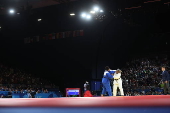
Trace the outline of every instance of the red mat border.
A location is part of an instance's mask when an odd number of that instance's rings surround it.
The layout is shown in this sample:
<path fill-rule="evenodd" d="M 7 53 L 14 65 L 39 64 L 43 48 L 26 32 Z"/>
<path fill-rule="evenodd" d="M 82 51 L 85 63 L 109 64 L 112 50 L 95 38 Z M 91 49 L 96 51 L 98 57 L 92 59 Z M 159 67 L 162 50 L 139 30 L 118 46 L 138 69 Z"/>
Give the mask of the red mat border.
<path fill-rule="evenodd" d="M 0 107 L 165 107 L 170 106 L 170 96 L 126 96 L 124 97 L 84 97 L 66 98 L 17 98 L 5 99 L 7 98 L 0 99 Z"/>

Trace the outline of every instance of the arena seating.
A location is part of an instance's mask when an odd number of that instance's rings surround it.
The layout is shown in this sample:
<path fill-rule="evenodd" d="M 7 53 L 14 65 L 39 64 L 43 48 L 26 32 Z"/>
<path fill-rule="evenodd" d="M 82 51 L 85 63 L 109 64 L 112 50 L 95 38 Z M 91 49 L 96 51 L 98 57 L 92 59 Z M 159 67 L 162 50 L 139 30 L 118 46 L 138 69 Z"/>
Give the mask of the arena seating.
<path fill-rule="evenodd" d="M 54 84 L 47 80 L 41 78 L 37 78 L 32 75 L 22 71 L 18 69 L 12 68 L 10 68 L 1 64 L 0 65 L 0 97 L 3 98 L 52 98 L 59 97 L 61 96 L 57 86 L 54 85 Z"/>

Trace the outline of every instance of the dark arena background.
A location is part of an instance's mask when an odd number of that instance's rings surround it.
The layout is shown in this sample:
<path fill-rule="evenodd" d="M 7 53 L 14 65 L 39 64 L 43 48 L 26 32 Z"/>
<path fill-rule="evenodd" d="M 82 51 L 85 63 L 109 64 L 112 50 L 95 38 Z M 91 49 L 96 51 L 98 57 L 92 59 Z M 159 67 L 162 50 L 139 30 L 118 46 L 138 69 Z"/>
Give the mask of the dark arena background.
<path fill-rule="evenodd" d="M 165 66 L 166 71 L 170 74 L 170 43 L 170 9 L 170 0 L 79 0 L 0 0 L 0 98 L 0 113 L 25 112 L 48 113 L 59 112 L 63 113 L 68 112 L 96 112 L 101 113 L 105 112 L 110 113 L 115 112 L 148 113 L 152 112 L 157 113 L 159 112 L 170 113 L 170 90 L 169 86 L 170 76 L 167 76 L 167 89 L 165 89 L 165 83 L 162 82 L 163 77 L 161 67 Z M 105 66 L 109 66 L 112 70 L 121 69 L 122 73 L 121 77 L 123 81 L 122 85 L 124 92 L 124 96 L 120 96 L 119 89 L 116 97 L 109 97 L 106 92 L 106 97 L 101 97 L 102 87 L 102 82 L 103 74 L 105 70 Z M 84 85 L 87 80 L 90 86 L 90 91 L 93 97 L 84 97 Z M 79 91 L 74 95 L 66 91 Z M 67 90 L 65 88 L 72 88 Z"/>

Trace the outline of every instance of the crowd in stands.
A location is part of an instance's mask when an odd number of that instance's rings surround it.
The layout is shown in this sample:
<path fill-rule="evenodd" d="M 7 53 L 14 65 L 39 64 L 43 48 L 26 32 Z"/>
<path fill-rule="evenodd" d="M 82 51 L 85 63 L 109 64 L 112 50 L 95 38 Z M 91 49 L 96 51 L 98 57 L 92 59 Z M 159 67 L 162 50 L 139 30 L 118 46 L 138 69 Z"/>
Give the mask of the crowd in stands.
<path fill-rule="evenodd" d="M 125 96 L 134 96 L 151 95 L 161 95 L 165 94 L 163 92 L 162 76 L 162 72 L 161 67 L 165 65 L 166 69 L 169 73 L 170 75 L 170 60 L 168 57 L 168 55 L 163 55 L 155 56 L 157 55 L 153 55 L 149 57 L 148 56 L 146 57 L 133 59 L 132 61 L 128 62 L 127 63 L 125 67 L 120 70 L 122 70 L 121 77 L 123 81 L 123 84 L 122 84 Z M 102 90 L 102 82 L 100 85 L 100 93 L 95 92 L 97 91 L 92 91 L 92 94 L 96 96 L 100 95 L 100 94 Z M 118 87 L 118 91 L 117 95 L 120 95 L 120 92 Z"/>
<path fill-rule="evenodd" d="M 39 93 L 49 93 L 48 88 L 53 89 L 58 88 L 53 84 L 52 84 L 47 80 L 39 78 L 37 78 L 30 75 L 32 74 L 27 74 L 18 69 L 9 68 L 1 64 L 0 65 L 0 97 L 2 98 L 6 97 L 11 98 L 12 96 L 12 94 L 21 93 L 29 95 L 29 98 L 34 98 L 35 95 Z M 6 92 L 8 93 L 5 97 L 4 94 L 1 94 L 2 92 Z"/>
<path fill-rule="evenodd" d="M 167 55 L 164 55 L 160 56 L 156 56 L 144 58 L 135 59 L 130 62 L 128 62 L 126 66 L 122 69 L 122 73 L 123 87 L 125 95 L 126 96 L 131 96 L 152 95 L 162 95 L 163 91 L 161 87 L 161 81 L 162 77 L 161 75 L 162 71 L 161 70 L 161 66 L 166 66 L 166 67 L 168 71 L 170 70 L 169 63 L 170 65 L 170 60 L 169 60 Z M 11 98 L 12 94 L 21 93 L 27 94 L 30 98 L 34 98 L 36 94 L 41 93 L 49 93 L 48 88 L 58 88 L 53 84 L 52 84 L 48 81 L 43 79 L 34 77 L 29 74 L 27 74 L 18 69 L 9 68 L 0 64 L 0 92 L 3 91 L 7 91 L 8 93 L 6 97 Z M 0 98 L 5 98 L 3 97 L 5 96 L 0 93 Z M 118 96 L 120 92 L 118 90 Z"/>
<path fill-rule="evenodd" d="M 165 66 L 167 67 L 167 71 L 169 71 L 169 66 L 170 60 L 169 60 L 167 55 L 161 55 L 159 56 L 154 56 L 149 58 L 145 58 L 135 59 L 132 61 L 127 63 L 126 67 L 122 69 L 122 73 L 123 85 L 124 91 L 126 96 L 131 96 L 148 95 L 159 95 L 163 94 L 163 91 L 161 87 L 161 81 L 162 77 L 161 75 L 162 71 L 161 70 L 161 66 Z"/>

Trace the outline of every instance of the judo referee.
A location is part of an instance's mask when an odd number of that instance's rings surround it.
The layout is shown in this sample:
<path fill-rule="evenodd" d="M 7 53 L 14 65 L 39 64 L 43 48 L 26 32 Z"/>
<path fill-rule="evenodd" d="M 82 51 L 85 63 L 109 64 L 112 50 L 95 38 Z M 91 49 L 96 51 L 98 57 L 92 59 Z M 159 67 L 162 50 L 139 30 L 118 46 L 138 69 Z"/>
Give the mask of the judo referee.
<path fill-rule="evenodd" d="M 113 96 L 116 96 L 117 94 L 117 88 L 118 86 L 121 94 L 121 96 L 124 96 L 123 87 L 122 89 L 122 85 L 121 72 L 123 72 L 119 69 L 118 68 L 114 74 L 113 88 Z"/>
<path fill-rule="evenodd" d="M 107 65 L 105 68 L 105 71 L 102 79 L 102 83 L 103 87 L 101 96 L 103 96 L 107 91 L 108 93 L 109 94 L 107 95 L 112 96 L 112 93 L 110 83 L 110 79 L 114 78 L 113 77 L 113 76 L 114 75 L 109 73 L 110 69 Z"/>

